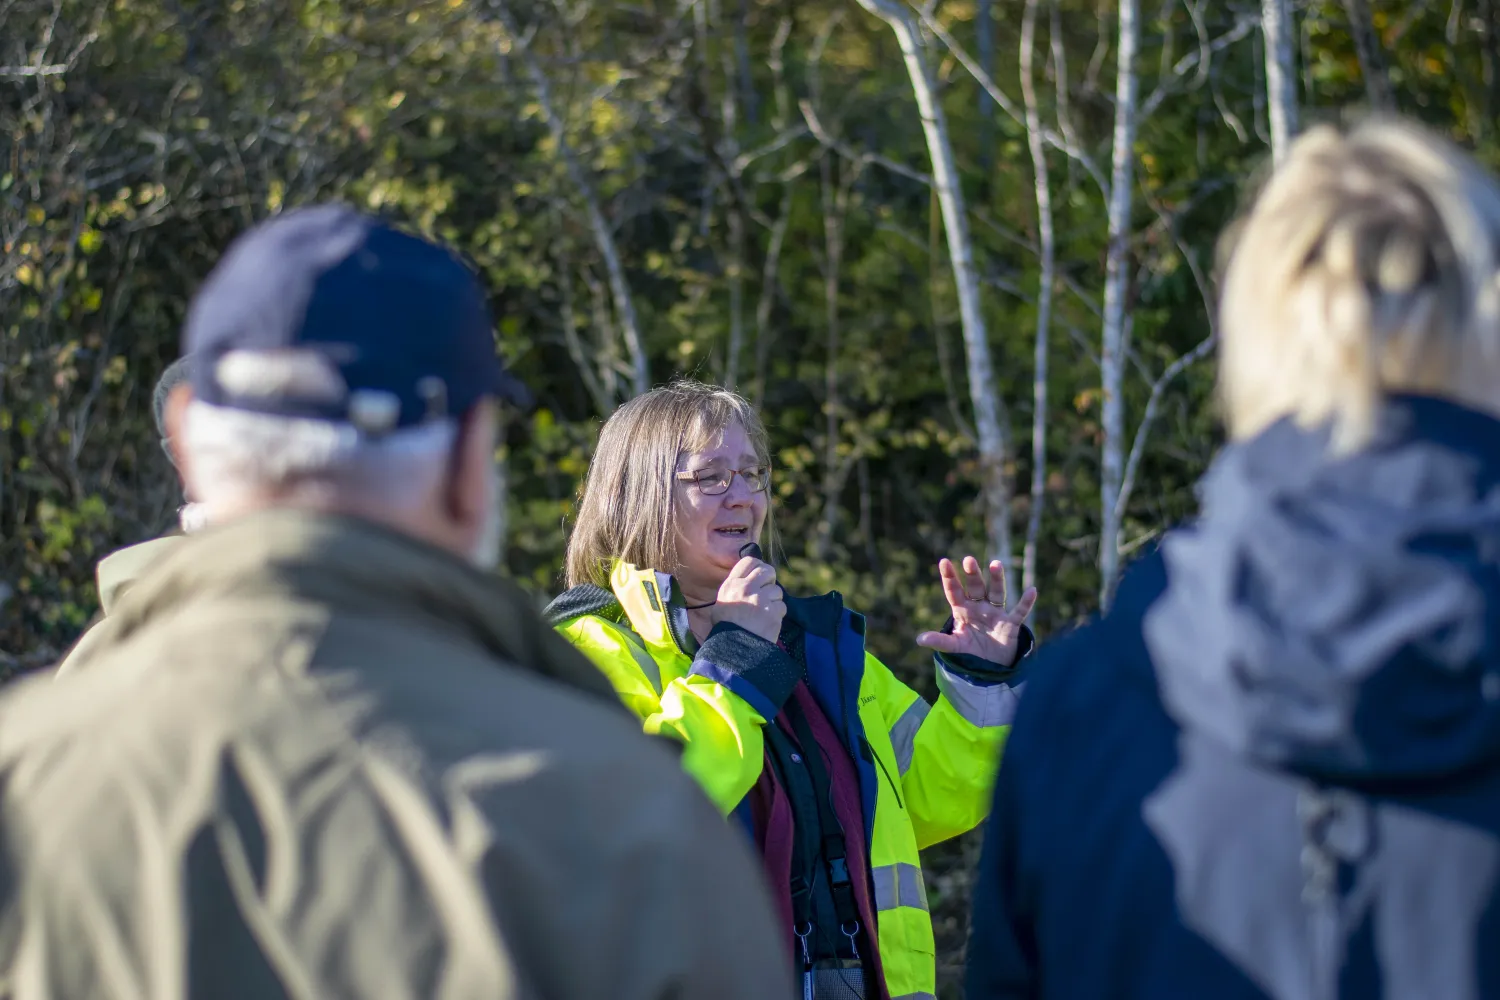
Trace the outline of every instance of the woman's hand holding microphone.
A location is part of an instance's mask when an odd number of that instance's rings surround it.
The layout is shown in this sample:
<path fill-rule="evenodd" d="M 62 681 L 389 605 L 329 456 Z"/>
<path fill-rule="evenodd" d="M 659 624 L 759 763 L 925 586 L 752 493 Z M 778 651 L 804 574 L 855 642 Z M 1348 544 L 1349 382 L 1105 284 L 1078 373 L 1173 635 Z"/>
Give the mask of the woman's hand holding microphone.
<path fill-rule="evenodd" d="M 772 643 L 779 641 L 782 621 L 786 612 L 783 590 L 776 581 L 776 569 L 762 559 L 760 547 L 751 541 L 740 549 L 742 557 L 719 588 L 716 602 L 709 613 L 713 624 L 728 621 Z"/>

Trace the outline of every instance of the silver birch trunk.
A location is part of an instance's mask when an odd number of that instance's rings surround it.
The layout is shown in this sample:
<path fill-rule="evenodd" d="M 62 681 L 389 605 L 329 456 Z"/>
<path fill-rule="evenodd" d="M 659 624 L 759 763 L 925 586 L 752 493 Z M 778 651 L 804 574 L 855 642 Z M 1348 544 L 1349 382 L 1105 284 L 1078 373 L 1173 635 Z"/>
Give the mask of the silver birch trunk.
<path fill-rule="evenodd" d="M 827 349 L 825 364 L 825 452 L 821 515 L 811 552 L 814 561 L 822 562 L 828 557 L 841 508 L 838 503 L 850 468 L 839 456 L 842 410 L 840 398 L 839 364 L 841 335 L 840 310 L 841 271 L 844 246 L 844 221 L 855 176 L 846 174 L 835 181 L 834 173 L 838 163 L 831 151 L 825 150 L 820 160 L 820 189 L 823 214 L 825 326 Z"/>
<path fill-rule="evenodd" d="M 588 357 L 578 329 L 577 314 L 575 306 L 570 261 L 561 260 L 558 267 L 559 285 L 561 301 L 561 317 L 566 348 L 578 371 L 581 380 L 600 417 L 606 420 L 614 408 L 614 401 L 606 391 L 593 366 L 597 359 L 592 360 Z"/>
<path fill-rule="evenodd" d="M 525 37 L 519 33 L 510 11 L 502 5 L 499 9 L 504 26 L 514 45 L 522 54 L 536 94 L 538 105 L 555 143 L 569 178 L 578 190 L 584 203 L 588 222 L 598 250 L 604 261 L 612 299 L 624 337 L 630 361 L 632 395 L 638 395 L 650 390 L 648 365 L 630 290 L 612 232 L 603 214 L 593 187 L 568 140 L 564 123 L 556 112 L 552 101 L 550 83 Z"/>
<path fill-rule="evenodd" d="M 761 289 L 757 304 L 755 317 L 756 329 L 754 397 L 756 408 L 761 406 L 764 400 L 771 337 L 770 322 L 779 280 L 779 262 L 789 222 L 791 207 L 791 188 L 789 183 L 783 191 L 779 213 L 773 225 L 762 272 Z"/>
<path fill-rule="evenodd" d="M 1139 0 L 1120 0 L 1115 114 L 1110 195 L 1108 210 L 1108 241 L 1101 358 L 1103 443 L 1101 461 L 1101 530 L 1099 560 L 1101 576 L 1101 605 L 1107 609 L 1111 601 L 1118 572 L 1120 523 L 1123 517 L 1117 503 L 1123 479 L 1125 430 L 1122 392 L 1125 356 L 1125 301 L 1129 278 L 1128 242 L 1133 198 L 1133 176 L 1138 84 L 1135 62 L 1139 44 Z"/>
<path fill-rule="evenodd" d="M 1021 32 L 1020 77 L 1029 150 L 1033 167 L 1041 260 L 1034 351 L 1032 446 L 1032 472 L 1029 517 L 1023 558 L 1022 588 L 1036 586 L 1038 574 L 1038 553 L 1046 494 L 1047 449 L 1046 430 L 1048 399 L 1049 340 L 1055 265 L 1055 237 L 1048 165 L 1036 93 L 1033 61 L 1038 0 L 1026 0 Z"/>
<path fill-rule="evenodd" d="M 993 0 L 978 0 L 976 8 L 976 38 L 979 63 L 986 74 L 993 79 L 995 58 L 995 21 L 993 9 Z M 980 119 L 979 126 L 979 161 L 985 170 L 993 169 L 993 150 L 995 126 L 995 103 L 988 93 L 981 87 L 979 98 Z"/>
<path fill-rule="evenodd" d="M 743 295 L 746 245 L 744 214 L 737 202 L 731 208 L 728 214 L 730 237 L 729 295 L 730 301 L 730 323 L 725 381 L 726 388 L 736 389 L 739 378 L 740 359 L 744 348 Z"/>
<path fill-rule="evenodd" d="M 1350 31 L 1355 47 L 1370 106 L 1374 111 L 1392 111 L 1395 105 L 1390 81 L 1380 40 L 1376 33 L 1367 0 L 1344 0 L 1344 7 L 1350 23 Z"/>
<path fill-rule="evenodd" d="M 861 6 L 888 24 L 897 38 L 915 96 L 932 165 L 933 183 L 943 216 L 967 356 L 967 366 L 983 480 L 987 557 L 1005 560 L 1009 572 L 1011 558 L 1010 501 L 1007 471 L 1008 446 L 1002 421 L 1000 395 L 990 351 L 968 231 L 966 211 L 944 113 L 934 93 L 925 60 L 924 47 L 908 8 L 889 0 L 858 0 Z"/>
<path fill-rule="evenodd" d="M 740 172 L 736 165 L 739 161 L 739 147 L 736 139 L 739 118 L 737 100 L 740 89 L 739 71 L 729 46 L 721 46 L 721 64 L 725 90 L 721 99 L 721 114 L 724 139 L 721 160 L 729 166 L 725 180 L 728 198 L 729 260 L 728 274 L 730 307 L 729 330 L 725 376 L 725 386 L 732 389 L 737 387 L 744 344 L 744 291 L 746 260 L 746 216 Z M 737 44 L 744 44 L 742 20 L 737 27 Z M 750 90 L 749 79 L 742 82 Z"/>
<path fill-rule="evenodd" d="M 1273 161 L 1278 164 L 1283 160 L 1289 145 L 1298 128 L 1298 118 L 1293 60 L 1294 29 L 1288 0 L 1262 0 L 1262 29 L 1264 38 L 1268 107 Z"/>

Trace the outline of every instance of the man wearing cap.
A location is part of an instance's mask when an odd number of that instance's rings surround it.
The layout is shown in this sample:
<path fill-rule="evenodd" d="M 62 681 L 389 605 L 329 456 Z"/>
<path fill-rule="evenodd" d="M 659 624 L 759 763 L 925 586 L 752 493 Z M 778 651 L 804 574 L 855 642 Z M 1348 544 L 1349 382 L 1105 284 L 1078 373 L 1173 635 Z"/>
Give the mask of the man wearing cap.
<path fill-rule="evenodd" d="M 183 347 L 196 360 L 189 384 L 170 394 L 165 421 L 185 482 L 212 526 L 181 541 L 116 603 L 75 674 L 0 695 L 0 998 L 406 999 L 789 997 L 790 975 L 754 860 L 662 744 L 644 736 L 600 673 L 541 621 L 527 596 L 493 574 L 498 541 L 494 467 L 497 407 L 524 394 L 498 363 L 485 297 L 472 274 L 446 251 L 341 207 L 292 211 L 240 238 L 197 294 L 187 320 Z"/>
<path fill-rule="evenodd" d="M 97 625 L 100 618 L 107 617 L 118 600 L 149 568 L 177 546 L 184 536 L 205 526 L 202 506 L 184 497 L 184 505 L 178 510 L 178 527 L 159 537 L 122 548 L 101 559 L 96 568 L 96 579 L 101 612 L 57 665 L 53 676 L 71 674 L 78 664 L 87 659 L 86 651 L 99 636 Z M 175 469 L 176 461 L 165 426 L 165 407 L 172 391 L 187 380 L 190 372 L 191 359 L 186 357 L 173 362 L 164 372 L 153 390 L 153 415 L 163 448 Z"/>

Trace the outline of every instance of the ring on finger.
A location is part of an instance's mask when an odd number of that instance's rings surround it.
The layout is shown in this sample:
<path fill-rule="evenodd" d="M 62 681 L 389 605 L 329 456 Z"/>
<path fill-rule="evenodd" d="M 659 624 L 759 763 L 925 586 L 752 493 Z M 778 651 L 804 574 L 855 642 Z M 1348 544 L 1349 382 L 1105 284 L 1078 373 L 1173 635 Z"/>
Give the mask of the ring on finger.
<path fill-rule="evenodd" d="M 985 601 L 995 607 L 1003 608 L 1007 605 L 1008 599 L 1008 589 L 1004 581 L 1002 580 L 999 587 L 1000 593 L 998 602 L 993 599 L 991 588 L 987 588 L 984 597 Z"/>

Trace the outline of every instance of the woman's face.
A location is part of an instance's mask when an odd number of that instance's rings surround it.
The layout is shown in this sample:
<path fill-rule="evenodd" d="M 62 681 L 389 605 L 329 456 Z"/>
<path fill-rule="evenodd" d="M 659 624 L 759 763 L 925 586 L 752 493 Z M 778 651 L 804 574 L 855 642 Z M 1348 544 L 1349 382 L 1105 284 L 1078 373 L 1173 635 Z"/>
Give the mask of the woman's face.
<path fill-rule="evenodd" d="M 739 551 L 747 542 L 758 541 L 767 514 L 768 492 L 753 492 L 744 475 L 734 475 L 726 492 L 709 496 L 696 483 L 678 478 L 675 483 L 679 565 L 677 575 L 693 587 L 717 589 L 740 558 Z M 743 427 L 736 423 L 727 426 L 717 447 L 679 457 L 677 473 L 726 473 L 732 470 L 749 472 L 762 466 Z"/>

